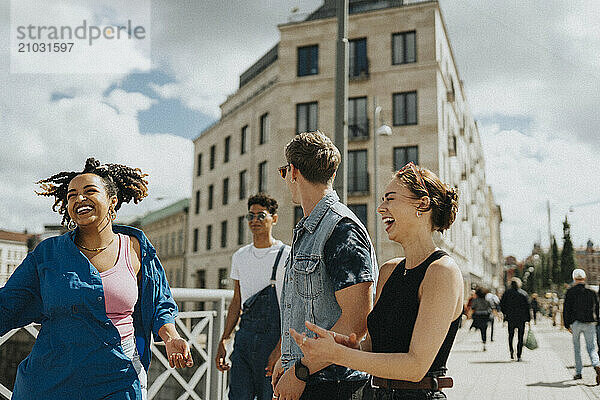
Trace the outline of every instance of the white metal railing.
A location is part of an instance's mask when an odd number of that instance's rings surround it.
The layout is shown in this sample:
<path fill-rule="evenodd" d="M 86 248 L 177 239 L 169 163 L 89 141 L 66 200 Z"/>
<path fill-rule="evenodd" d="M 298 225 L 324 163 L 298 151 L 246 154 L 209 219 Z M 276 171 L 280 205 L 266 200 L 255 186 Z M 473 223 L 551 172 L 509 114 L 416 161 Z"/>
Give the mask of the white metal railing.
<path fill-rule="evenodd" d="M 216 370 L 213 360 L 213 355 L 218 345 L 224 326 L 226 310 L 226 304 L 233 297 L 233 291 L 229 290 L 195 289 L 185 288 L 173 288 L 172 292 L 175 299 L 182 308 L 176 321 L 177 328 L 182 337 L 187 340 L 190 345 L 194 359 L 195 366 L 191 369 L 174 369 L 170 368 L 164 349 L 164 343 L 152 343 L 151 348 L 153 359 L 149 373 L 148 392 L 148 400 L 172 399 L 185 400 L 190 398 L 196 400 L 222 400 L 226 398 L 227 392 L 227 375 Z M 13 336 L 22 330 L 36 339 L 39 331 L 39 325 L 32 324 L 23 328 L 12 330 L 0 338 L 0 346 L 7 346 Z M 205 306 L 212 309 L 204 311 L 189 310 L 184 303 L 190 302 L 205 302 Z M 0 399 L 10 399 L 13 393 L 5 386 L 0 383 Z M 21 360 L 12 360 L 14 365 L 18 365 Z M 8 370 L 2 373 L 7 375 Z"/>

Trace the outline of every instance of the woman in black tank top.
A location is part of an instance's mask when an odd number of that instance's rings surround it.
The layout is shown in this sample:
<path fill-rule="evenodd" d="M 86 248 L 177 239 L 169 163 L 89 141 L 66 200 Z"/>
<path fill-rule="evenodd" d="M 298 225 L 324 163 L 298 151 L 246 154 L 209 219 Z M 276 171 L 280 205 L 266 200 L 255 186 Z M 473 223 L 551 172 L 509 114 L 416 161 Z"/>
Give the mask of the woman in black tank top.
<path fill-rule="evenodd" d="M 458 197 L 455 189 L 444 184 L 430 171 L 410 163 L 399 171 L 387 186 L 381 204 L 378 208 L 390 239 L 403 245 L 406 258 L 389 260 L 381 267 L 374 308 L 368 317 L 368 332 L 366 338 L 359 344 L 355 335 L 347 337 L 323 329 L 307 322 L 307 327 L 318 335 L 318 339 L 309 339 L 291 330 L 292 335 L 303 350 L 305 361 L 316 360 L 345 366 L 370 373 L 375 399 L 382 400 L 447 398 L 440 389 L 453 386 L 451 378 L 445 377 L 446 363 L 458 328 L 463 302 L 463 281 L 460 270 L 452 258 L 433 244 L 432 232 L 447 230 L 454 221 L 458 207 Z"/>

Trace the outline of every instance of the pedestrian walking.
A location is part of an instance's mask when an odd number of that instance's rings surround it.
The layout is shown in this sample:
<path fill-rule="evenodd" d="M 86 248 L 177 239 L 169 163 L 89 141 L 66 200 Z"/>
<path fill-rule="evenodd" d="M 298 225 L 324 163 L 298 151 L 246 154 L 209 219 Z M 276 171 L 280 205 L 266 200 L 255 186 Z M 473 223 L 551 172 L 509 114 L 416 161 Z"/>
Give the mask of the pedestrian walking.
<path fill-rule="evenodd" d="M 60 236 L 43 240 L 25 259 L 0 290 L 0 336 L 15 328 L 23 327 L 33 322 L 42 323 L 32 352 L 19 364 L 12 396 L 13 400 L 44 399 L 147 399 L 147 374 L 151 358 L 150 342 L 163 340 L 170 366 L 180 368 L 193 366 L 189 345 L 176 331 L 174 321 L 177 311 L 166 277 L 155 250 L 141 230 L 112 224 L 122 203 L 138 202 L 148 195 L 145 176 L 140 170 L 117 164 L 102 164 L 89 157 L 82 172 L 62 172 L 38 182 L 43 189 L 37 194 L 54 198 L 53 210 L 58 211 L 70 231 Z"/>
<path fill-rule="evenodd" d="M 600 361 L 595 346 L 596 321 L 598 320 L 599 304 L 597 294 L 592 290 L 585 287 L 586 274 L 584 270 L 580 269 L 575 269 L 572 274 L 574 282 L 573 286 L 567 290 L 563 307 L 563 319 L 565 328 L 571 333 L 574 347 L 575 369 L 575 374 L 573 378 L 574 380 L 582 379 L 582 366 L 580 338 L 583 333 L 586 344 L 586 349 L 596 373 L 596 383 L 600 385 Z"/>
<path fill-rule="evenodd" d="M 273 390 L 270 377 L 274 366 L 280 355 L 280 301 L 283 282 L 285 260 L 289 255 L 290 247 L 273 238 L 272 230 L 278 219 L 278 202 L 270 196 L 261 193 L 250 197 L 247 202 L 248 208 L 246 218 L 254 242 L 241 248 L 233 254 L 230 276 L 234 284 L 234 294 L 228 310 L 224 331 L 220 340 L 215 359 L 217 369 L 223 372 L 230 369 L 229 400 L 268 400 L 272 398 Z M 225 361 L 226 355 L 225 343 L 229 341 L 241 315 L 240 328 L 235 335 L 233 351 L 231 357 L 231 365 Z"/>
<path fill-rule="evenodd" d="M 472 304 L 476 297 L 476 292 L 473 288 L 471 291 L 465 307 L 465 314 L 467 317 L 467 319 L 471 319 L 471 324 L 469 327 L 469 333 L 472 329 L 476 329 L 474 325 L 474 321 L 472 319 Z"/>
<path fill-rule="evenodd" d="M 533 315 L 534 324 L 537 324 L 537 315 L 539 311 L 539 304 L 537 299 L 538 297 L 537 293 L 533 293 L 530 305 L 531 303 L 532 317 Z"/>
<path fill-rule="evenodd" d="M 476 297 L 472 303 L 472 313 L 473 325 L 476 329 L 480 330 L 483 346 L 483 351 L 486 351 L 487 332 L 487 328 L 491 318 L 493 318 L 492 311 L 492 306 L 490 302 L 486 299 L 486 294 L 483 288 L 478 287 L 476 290 Z"/>
<path fill-rule="evenodd" d="M 347 338 L 307 322 L 306 326 L 319 336 L 314 340 L 292 330 L 294 338 L 308 360 L 315 360 L 342 365 L 373 374 L 372 383 L 375 388 L 374 396 L 375 400 L 422 399 L 446 399 L 441 389 L 452 386 L 452 379 L 444 376 L 446 372 L 445 365 L 456 335 L 463 308 L 463 280 L 458 266 L 450 256 L 435 246 L 432 236 L 433 231 L 443 232 L 453 223 L 458 207 L 456 190 L 441 182 L 432 172 L 411 163 L 400 170 L 386 187 L 384 198 L 378 209 L 390 239 L 402 245 L 406 258 L 395 258 L 383 264 L 377 288 L 377 301 L 368 319 L 368 335 L 359 345 L 355 339 L 361 335 L 354 334 Z"/>
<path fill-rule="evenodd" d="M 530 321 L 530 307 L 528 295 L 521 287 L 522 283 L 519 278 L 513 277 L 510 282 L 510 286 L 503 295 L 500 302 L 500 308 L 504 316 L 504 320 L 508 323 L 509 345 L 510 358 L 514 360 L 514 349 L 513 344 L 515 331 L 517 331 L 517 361 L 521 361 L 523 343 L 523 339 L 525 331 L 525 323 Z"/>
<path fill-rule="evenodd" d="M 494 342 L 494 329 L 495 321 L 499 316 L 499 308 L 500 300 L 497 295 L 488 290 L 484 298 L 490 303 L 492 311 L 490 317 L 489 321 L 490 327 L 490 341 Z"/>
<path fill-rule="evenodd" d="M 367 373 L 342 366 L 304 360 L 302 351 L 290 335 L 290 327 L 301 332 L 308 331 L 304 324 L 308 320 L 342 335 L 349 335 L 354 332 L 361 337 L 367 332 L 367 316 L 373 306 L 373 293 L 378 271 L 375 253 L 366 228 L 354 213 L 341 201 L 331 186 L 341 159 L 340 153 L 327 136 L 318 131 L 299 134 L 286 145 L 285 152 L 286 164 L 278 170 L 290 191 L 293 203 L 301 205 L 304 216 L 296 225 L 293 232 L 292 252 L 287 262 L 282 297 L 281 321 L 282 331 L 281 359 L 276 365 L 273 375 L 274 396 L 279 396 L 283 399 L 314 399 L 343 400 L 359 397 L 369 377 Z"/>

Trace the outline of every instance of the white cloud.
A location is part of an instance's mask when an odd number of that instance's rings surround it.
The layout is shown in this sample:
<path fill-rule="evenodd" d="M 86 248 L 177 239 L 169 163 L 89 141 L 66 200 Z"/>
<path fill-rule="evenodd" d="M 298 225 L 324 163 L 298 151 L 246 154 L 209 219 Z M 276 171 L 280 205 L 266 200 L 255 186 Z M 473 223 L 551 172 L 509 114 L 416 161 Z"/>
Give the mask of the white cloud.
<path fill-rule="evenodd" d="M 0 148 L 4 149 L 0 163 L 0 185 L 3 189 L 0 193 L 0 227 L 11 229 L 41 230 L 44 224 L 60 222 L 58 215 L 51 212 L 52 199 L 38 198 L 34 193 L 37 187 L 34 182 L 64 170 L 75 171 L 82 170 L 87 157 L 95 157 L 102 162 L 120 163 L 140 168 L 148 174 L 150 197 L 138 205 L 124 205 L 119 215 L 139 214 L 162 205 L 153 200 L 158 196 L 164 196 L 173 201 L 190 195 L 193 159 L 193 146 L 190 140 L 166 134 L 140 135 L 135 112 L 149 107 L 149 99 L 138 93 L 114 91 L 108 100 L 117 110 L 106 104 L 101 96 L 64 99 L 57 102 L 41 101 L 37 104 L 37 112 L 30 114 L 28 119 L 13 121 L 13 134 L 0 136 Z"/>
<path fill-rule="evenodd" d="M 584 245 L 590 237 L 597 242 L 600 237 L 600 187 L 594 184 L 600 177 L 597 167 L 600 163 L 600 156 L 592 148 L 583 146 L 578 142 L 540 132 L 525 135 L 521 132 L 512 130 L 502 130 L 494 124 L 481 127 L 481 135 L 486 156 L 486 177 L 494 189 L 496 200 L 501 205 L 503 217 L 502 232 L 503 245 L 506 253 L 523 257 L 530 253 L 533 243 L 541 237 L 543 246 L 548 244 L 546 203 L 549 199 L 551 208 L 552 232 L 557 238 L 558 243 L 562 243 L 562 223 L 567 213 L 572 226 L 571 232 L 573 241 L 576 247 Z M 570 206 L 598 200 L 598 204 L 575 208 L 574 213 L 569 213 Z"/>

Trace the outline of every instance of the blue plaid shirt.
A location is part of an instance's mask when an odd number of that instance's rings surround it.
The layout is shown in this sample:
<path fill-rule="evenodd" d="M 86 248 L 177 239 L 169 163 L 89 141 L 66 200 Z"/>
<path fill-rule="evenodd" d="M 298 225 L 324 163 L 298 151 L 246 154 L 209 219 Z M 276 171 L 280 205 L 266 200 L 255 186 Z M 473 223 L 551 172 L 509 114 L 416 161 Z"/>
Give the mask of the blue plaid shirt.
<path fill-rule="evenodd" d="M 100 399 L 108 396 L 112 399 L 141 399 L 140 383 L 132 362 L 123 352 L 119 332 L 106 315 L 104 293 L 101 278 L 97 270 L 78 249 L 73 242 L 74 231 L 45 240 L 30 253 L 12 275 L 4 287 L 0 288 L 0 336 L 15 328 L 23 327 L 33 322 L 41 323 L 41 329 L 31 352 L 19 365 L 12 399 Z M 162 341 L 157 332 L 165 323 L 173 323 L 177 312 L 163 268 L 159 261 L 155 250 L 142 231 L 131 227 L 114 225 L 114 232 L 134 236 L 139 240 L 141 247 L 141 277 L 138 283 L 138 299 L 133 314 L 136 342 L 142 363 L 147 371 L 151 358 L 150 344 L 152 333 L 155 341 Z"/>

